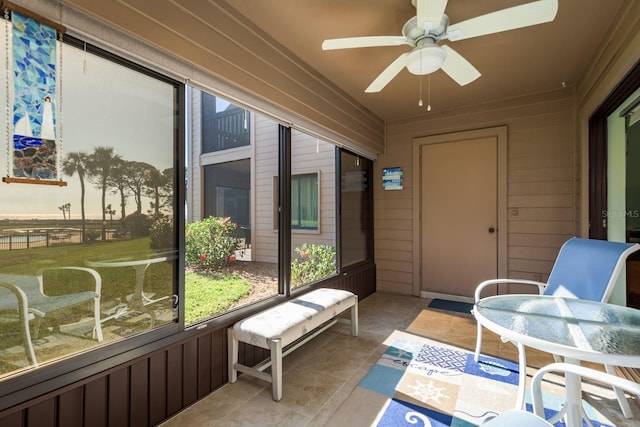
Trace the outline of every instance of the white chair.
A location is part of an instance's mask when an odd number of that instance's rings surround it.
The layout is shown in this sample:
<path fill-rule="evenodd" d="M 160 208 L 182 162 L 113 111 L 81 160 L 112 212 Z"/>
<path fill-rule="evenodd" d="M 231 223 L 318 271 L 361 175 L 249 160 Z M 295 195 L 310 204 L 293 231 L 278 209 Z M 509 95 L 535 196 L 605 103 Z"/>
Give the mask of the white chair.
<path fill-rule="evenodd" d="M 95 270 L 82 267 L 58 267 L 42 270 L 36 275 L 0 274 L 0 313 L 9 315 L 9 320 L 18 320 L 23 347 L 32 366 L 39 366 L 34 351 L 30 327 L 30 322 L 34 320 L 37 324 L 46 318 L 58 315 L 61 323 L 68 319 L 72 308 L 82 304 L 92 304 L 94 323 L 93 334 L 99 343 L 104 339 L 101 327 L 100 302 L 102 281 L 100 276 Z M 75 271 L 88 275 L 92 286 L 91 290 L 51 296 L 44 293 L 44 270 Z M 35 331 L 40 330 L 37 325 Z"/>
<path fill-rule="evenodd" d="M 607 373 L 576 365 L 564 363 L 553 363 L 542 368 L 534 375 L 531 387 L 532 391 L 534 413 L 518 410 L 511 410 L 505 412 L 483 424 L 483 427 L 497 427 L 501 426 L 510 427 L 516 426 L 521 427 L 553 427 L 554 420 L 545 421 L 544 414 L 544 409 L 542 392 L 541 388 L 543 376 L 550 372 L 564 373 L 565 375 L 574 375 L 609 385 L 636 395 L 640 393 L 640 384 Z M 579 407 L 582 405 L 582 401 L 573 402 L 568 400 L 565 404 L 568 408 L 570 406 Z M 582 426 L 582 420 L 580 420 L 580 426 Z"/>
<path fill-rule="evenodd" d="M 476 303 L 481 299 L 483 290 L 489 286 L 495 286 L 502 284 L 532 285 L 537 287 L 540 294 L 589 300 L 607 302 L 611 294 L 628 256 L 640 248 L 639 244 L 623 243 L 573 237 L 563 244 L 556 259 L 547 283 L 521 279 L 495 279 L 487 280 L 479 284 L 475 291 L 475 299 Z M 477 363 L 480 354 L 482 342 L 482 327 L 478 322 L 477 331 L 477 339 L 474 358 Z M 622 392 L 616 390 L 624 416 L 630 416 L 631 410 Z M 521 366 L 526 366 L 526 358 L 523 345 L 518 347 Z M 615 374 L 615 369 L 611 366 L 606 366 L 607 373 Z M 524 387 L 521 387 L 520 403 L 524 403 Z M 526 378 L 526 373 L 521 368 L 521 384 Z"/>

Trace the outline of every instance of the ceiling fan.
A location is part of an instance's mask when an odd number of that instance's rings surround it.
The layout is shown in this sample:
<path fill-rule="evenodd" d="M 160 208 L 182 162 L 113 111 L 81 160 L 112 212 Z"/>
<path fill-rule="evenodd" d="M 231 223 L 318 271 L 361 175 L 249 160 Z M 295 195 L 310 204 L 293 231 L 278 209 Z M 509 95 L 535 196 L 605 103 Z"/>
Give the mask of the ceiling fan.
<path fill-rule="evenodd" d="M 550 22 L 555 18 L 558 6 L 558 0 L 539 0 L 490 13 L 450 25 L 448 16 L 444 12 L 449 0 L 410 0 L 418 12 L 403 25 L 402 36 L 374 36 L 342 38 L 325 40 L 322 45 L 323 50 L 387 46 L 408 45 L 414 48 L 410 51 L 402 54 L 387 67 L 370 85 L 364 92 L 379 92 L 405 67 L 414 75 L 426 75 L 441 69 L 460 85 L 465 85 L 475 80 L 482 74 L 461 55 L 447 44 L 438 44 L 443 40 L 455 41 Z"/>

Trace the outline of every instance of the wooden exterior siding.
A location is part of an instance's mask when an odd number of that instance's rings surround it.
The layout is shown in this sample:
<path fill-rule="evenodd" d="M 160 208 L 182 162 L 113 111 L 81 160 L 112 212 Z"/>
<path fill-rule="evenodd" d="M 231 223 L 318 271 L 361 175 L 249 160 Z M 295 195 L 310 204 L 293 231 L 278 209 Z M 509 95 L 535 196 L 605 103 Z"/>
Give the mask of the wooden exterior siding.
<path fill-rule="evenodd" d="M 412 265 L 413 238 L 419 238 L 418 230 L 412 230 L 412 191 L 414 183 L 413 159 L 411 158 L 413 139 L 418 137 L 507 125 L 508 136 L 507 185 L 507 207 L 508 233 L 507 267 L 509 277 L 546 280 L 561 244 L 578 231 L 576 212 L 580 209 L 577 196 L 579 185 L 577 178 L 578 164 L 574 123 L 573 95 L 570 90 L 554 92 L 452 112 L 431 115 L 428 120 L 389 123 L 386 154 L 378 159 L 374 173 L 375 256 L 377 266 L 378 290 L 408 294 L 415 293 L 419 286 L 413 283 L 412 270 L 421 266 Z M 404 189 L 400 191 L 383 191 L 381 184 L 381 170 L 387 167 L 402 167 L 404 174 Z"/>
<path fill-rule="evenodd" d="M 335 171 L 335 146 L 322 141 L 316 146 L 316 138 L 300 132 L 292 131 L 292 175 L 311 173 L 319 173 L 320 207 L 320 232 L 292 231 L 292 250 L 303 243 L 325 244 L 336 247 L 336 226 L 335 199 L 336 194 Z M 255 261 L 264 262 L 277 262 L 277 234 L 274 230 L 274 178 L 278 173 L 278 150 L 277 127 L 275 122 L 262 118 L 258 115 L 256 119 L 256 155 L 255 159 L 256 191 L 254 198 L 256 206 L 256 224 Z M 296 258 L 296 253 L 292 252 L 292 258 Z"/>
<path fill-rule="evenodd" d="M 68 427 L 83 426 L 102 427 L 151 426 L 160 423 L 223 385 L 227 382 L 227 338 L 226 329 L 233 323 L 228 323 L 205 329 L 200 334 L 186 338 L 174 344 L 129 361 L 102 373 L 70 385 L 60 390 L 29 401 L 0 413 L 0 425 L 4 427 L 40 427 L 53 426 Z M 326 281 L 322 286 L 349 290 L 357 294 L 360 300 L 375 292 L 375 265 L 369 264 L 352 270 Z M 251 366 L 268 357 L 268 351 L 241 343 L 239 358 L 242 363 Z"/>

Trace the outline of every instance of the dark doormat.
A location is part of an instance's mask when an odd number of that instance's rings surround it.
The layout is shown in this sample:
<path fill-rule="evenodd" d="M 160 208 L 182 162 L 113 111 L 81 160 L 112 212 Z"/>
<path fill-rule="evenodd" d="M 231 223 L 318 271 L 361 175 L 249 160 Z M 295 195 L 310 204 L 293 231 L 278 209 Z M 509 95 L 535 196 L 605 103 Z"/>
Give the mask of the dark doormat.
<path fill-rule="evenodd" d="M 470 314 L 474 304 L 463 302 L 453 301 L 441 299 L 434 299 L 428 304 L 428 308 L 450 311 L 467 314 Z"/>

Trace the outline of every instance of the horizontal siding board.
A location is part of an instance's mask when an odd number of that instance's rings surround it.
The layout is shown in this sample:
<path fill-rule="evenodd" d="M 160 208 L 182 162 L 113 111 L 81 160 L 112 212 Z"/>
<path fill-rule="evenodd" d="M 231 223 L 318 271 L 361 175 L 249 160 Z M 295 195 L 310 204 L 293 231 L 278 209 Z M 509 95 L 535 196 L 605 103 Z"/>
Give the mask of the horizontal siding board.
<path fill-rule="evenodd" d="M 410 247 L 408 250 L 394 250 L 380 249 L 376 249 L 375 252 L 376 259 L 384 260 L 390 262 L 412 260 L 412 252 Z M 381 268 L 379 264 L 378 263 L 378 268 Z M 409 246 L 406 243 L 405 246 Z"/>
<path fill-rule="evenodd" d="M 542 182 L 512 183 L 508 184 L 508 195 L 534 195 L 557 194 L 573 194 L 575 191 L 574 183 L 571 181 L 540 181 Z"/>
<path fill-rule="evenodd" d="M 508 254 L 509 258 L 514 259 L 528 259 L 544 261 L 550 261 L 554 262 L 556 258 L 558 253 L 558 249 L 554 248 L 546 247 L 537 247 L 515 246 L 509 246 L 508 250 Z"/>
<path fill-rule="evenodd" d="M 384 260 L 378 260 L 376 263 L 378 268 L 387 272 L 400 272 L 411 273 L 413 270 L 413 266 L 411 260 L 400 261 Z"/>
<path fill-rule="evenodd" d="M 514 207 L 535 207 L 568 208 L 573 208 L 574 204 L 574 199 L 572 194 L 545 194 L 541 195 L 511 195 L 507 197 L 507 205 L 509 208 Z"/>
<path fill-rule="evenodd" d="M 375 219 L 378 220 L 412 220 L 413 211 L 409 208 L 399 208 L 387 209 L 379 209 L 374 212 L 376 212 Z"/>
<path fill-rule="evenodd" d="M 384 230 L 386 229 L 376 229 L 375 235 L 377 239 L 378 238 L 386 240 L 397 240 L 405 242 L 408 244 L 412 241 L 412 231 Z"/>
<path fill-rule="evenodd" d="M 547 155 L 564 155 L 571 154 L 572 151 L 570 143 L 561 139 L 557 139 L 555 140 L 548 140 L 543 142 L 539 142 L 535 144 L 521 143 L 513 144 L 509 144 L 508 157 L 509 160 L 517 158 L 528 158 L 532 156 L 538 156 L 542 154 Z"/>
<path fill-rule="evenodd" d="M 538 153 L 529 157 L 524 157 L 510 158 L 508 161 L 508 170 L 515 170 L 538 169 L 548 167 L 556 168 L 561 167 L 572 168 L 574 160 L 574 155 L 571 153 L 551 155 Z"/>
<path fill-rule="evenodd" d="M 508 237 L 508 245 L 513 246 L 538 247 L 547 247 L 559 249 L 569 238 L 573 237 L 573 234 L 544 234 L 522 233 L 510 233 Z"/>
<path fill-rule="evenodd" d="M 573 172 L 571 168 L 557 167 L 553 168 L 549 167 L 550 168 L 530 169 L 510 169 L 508 172 L 508 183 L 533 182 L 556 181 L 568 181 L 573 179 Z"/>
<path fill-rule="evenodd" d="M 395 251 L 412 251 L 411 242 L 404 241 L 392 239 L 376 239 L 377 244 L 375 245 L 376 255 L 380 250 Z"/>
<path fill-rule="evenodd" d="M 379 269 L 377 272 L 377 277 L 382 281 L 394 282 L 403 283 L 413 283 L 413 274 L 409 272 L 409 273 Z"/>
<path fill-rule="evenodd" d="M 376 231 L 381 230 L 406 230 L 411 231 L 413 228 L 412 219 L 406 219 L 387 220 L 379 219 L 381 220 L 376 219 L 374 222 L 374 227 Z"/>
<path fill-rule="evenodd" d="M 575 218 L 575 210 L 569 207 L 561 208 L 551 207 L 547 208 L 529 207 L 512 207 L 508 213 L 508 221 L 547 220 L 552 221 L 556 221 L 560 220 L 565 221 L 573 221 Z M 514 218 L 511 211 L 513 209 L 517 209 L 517 217 Z"/>
<path fill-rule="evenodd" d="M 508 233 L 528 233 L 532 234 L 536 233 L 545 234 L 568 234 L 575 229 L 575 223 L 568 221 L 510 221 L 508 224 Z"/>

